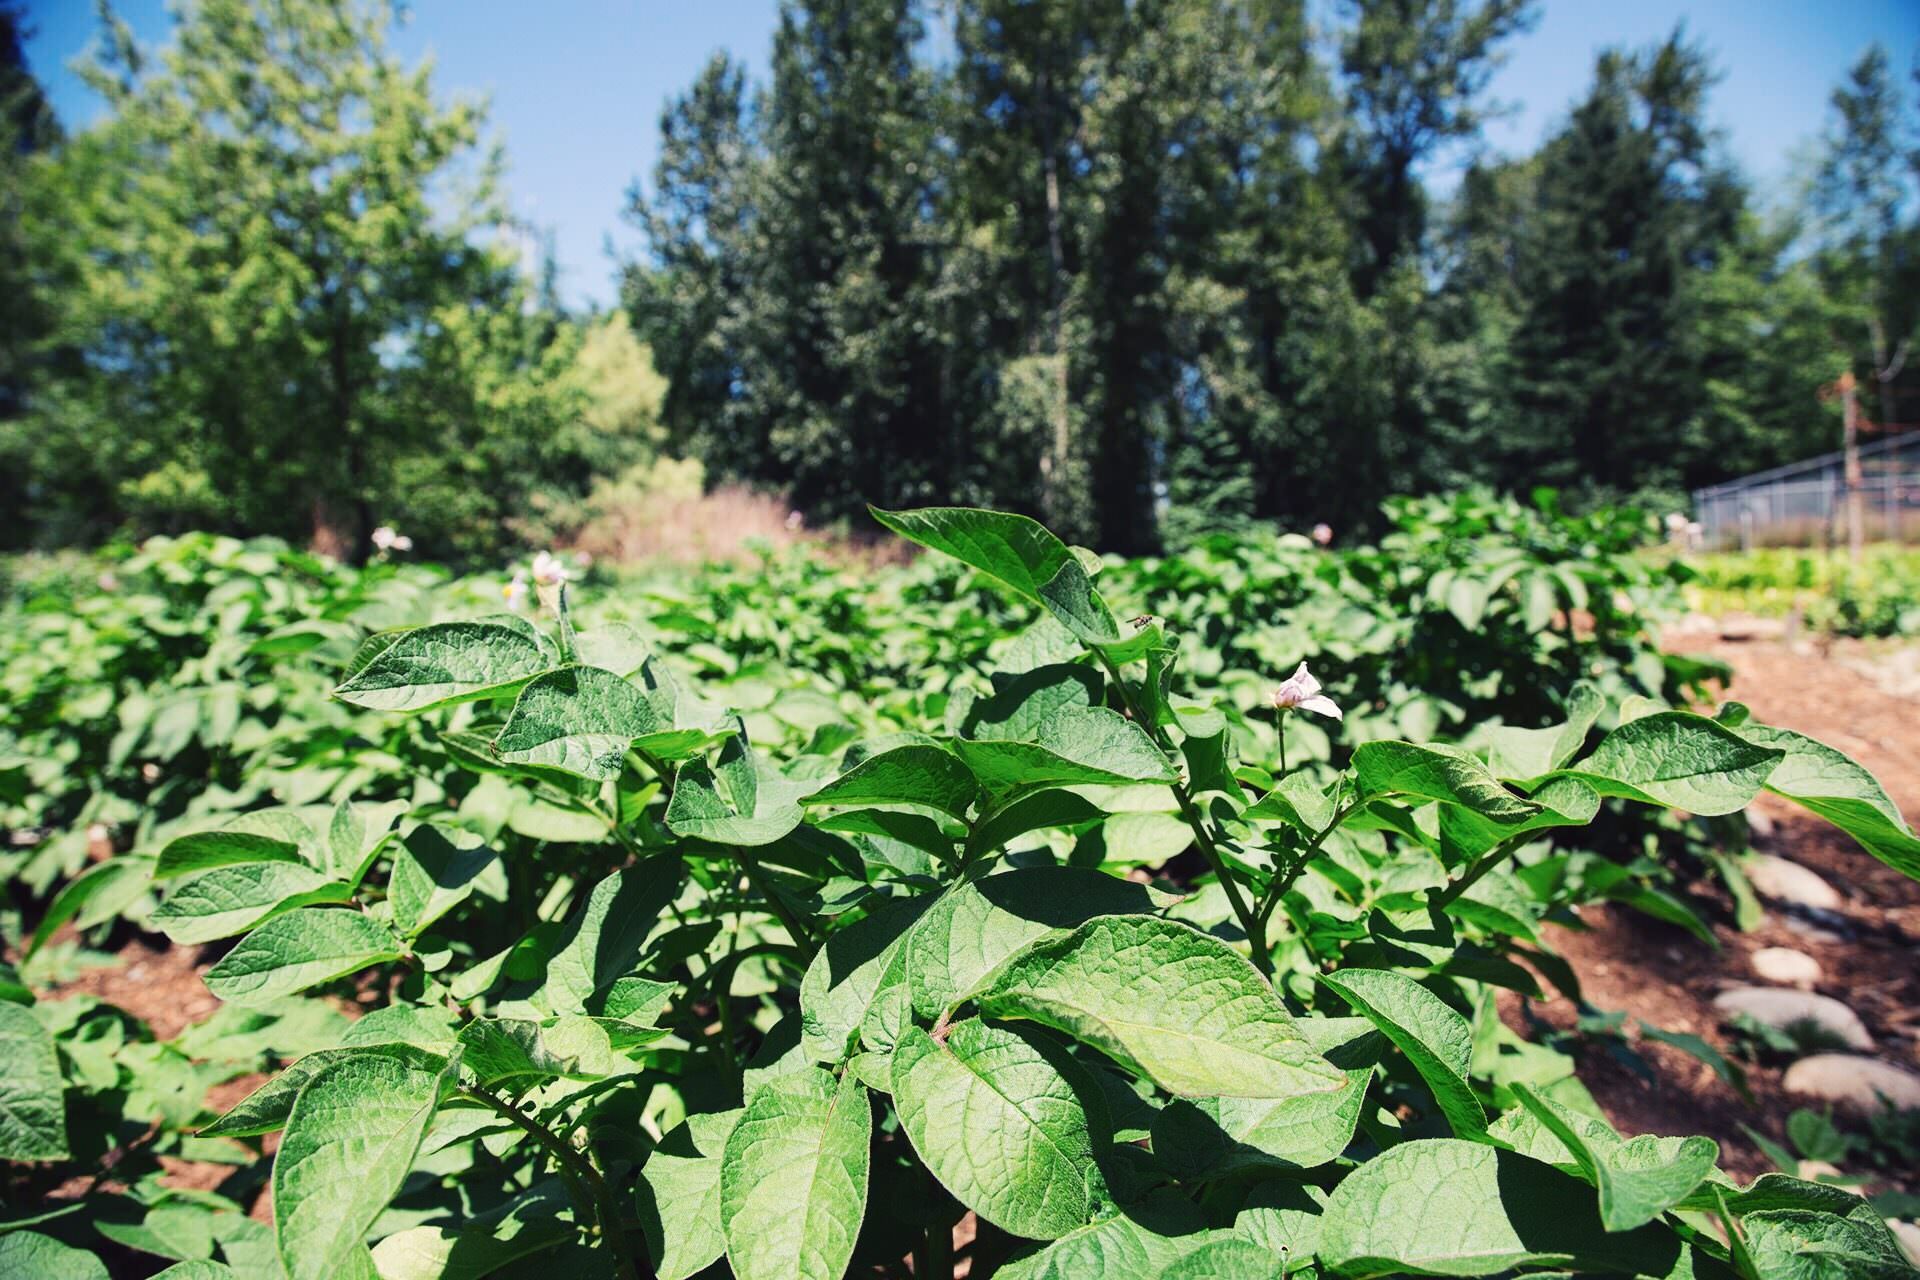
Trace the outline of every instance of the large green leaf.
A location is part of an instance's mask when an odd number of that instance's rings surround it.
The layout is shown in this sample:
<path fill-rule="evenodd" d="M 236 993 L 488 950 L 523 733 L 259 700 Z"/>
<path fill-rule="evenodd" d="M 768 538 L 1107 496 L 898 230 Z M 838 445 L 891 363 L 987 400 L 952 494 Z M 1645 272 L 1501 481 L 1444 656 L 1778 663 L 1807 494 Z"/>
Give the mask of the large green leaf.
<path fill-rule="evenodd" d="M 1281 1099 L 1213 1098 L 1174 1101 L 1157 1114 L 1152 1127 L 1154 1153 L 1182 1179 L 1218 1178 L 1252 1169 L 1297 1170 L 1317 1168 L 1337 1158 L 1353 1140 L 1371 1073 L 1370 1069 L 1348 1071 L 1344 1088 Z"/>
<path fill-rule="evenodd" d="M 516 691 L 530 679 L 555 665 L 551 655 L 535 638 L 529 628 L 483 621 L 433 624 L 402 633 L 333 691 L 339 699 L 368 709 L 391 711 L 419 711 L 483 698 L 502 697 Z"/>
<path fill-rule="evenodd" d="M 679 695 L 678 689 L 654 673 L 654 683 L 644 688 L 608 670 L 595 667 L 569 667 L 546 672 L 525 685 L 491 747 L 503 762 L 548 768 L 602 781 L 619 777 L 629 750 L 637 749 L 662 761 L 684 759 L 731 732 L 729 723 L 711 708 Z"/>
<path fill-rule="evenodd" d="M 95 1255 L 40 1233 L 22 1230 L 0 1235 L 0 1280 L 110 1280 L 108 1269 Z"/>
<path fill-rule="evenodd" d="M 1006 963 L 975 999 L 987 1016 L 1038 1021 L 1080 1039 L 1171 1092 L 1187 1096 L 1283 1097 L 1343 1087 L 1345 1076 L 1313 1051 L 1271 988 L 1248 961 L 1219 940 L 1178 922 L 1148 917 L 1109 916 L 1093 919 L 1069 934 L 1038 941 Z"/>
<path fill-rule="evenodd" d="M 262 863 L 279 863 L 297 866 L 310 866 L 298 843 L 275 834 L 243 829 L 222 829 L 188 834 L 176 838 L 163 847 L 153 871 L 154 879 L 167 879 L 228 866 Z"/>
<path fill-rule="evenodd" d="M 394 851 L 388 893 L 394 927 L 412 939 L 471 895 L 482 875 L 495 864 L 498 855 L 475 834 L 456 828 L 424 823 L 409 833 Z"/>
<path fill-rule="evenodd" d="M 1034 740 L 1044 725 L 1058 712 L 1069 707 L 1089 708 L 1101 704 L 1102 678 L 1090 667 L 1075 662 L 1042 666 L 1010 676 L 995 674 L 995 693 L 969 705 L 958 735 L 968 739 Z"/>
<path fill-rule="evenodd" d="M 1736 734 L 1759 747 L 1784 752 L 1784 758 L 1766 779 L 1766 789 L 1796 802 L 1853 837 L 1865 850 L 1908 876 L 1920 880 L 1920 842 L 1882 786 L 1866 770 L 1839 751 L 1798 733 L 1745 720 L 1745 708 L 1731 703 L 1722 713 Z"/>
<path fill-rule="evenodd" d="M 1199 1213 L 1185 1197 L 1163 1190 L 1089 1225 L 1066 1234 L 1031 1255 L 1010 1262 L 995 1272 L 995 1280 L 1159 1280 L 1163 1270 L 1215 1235 L 1206 1232 Z"/>
<path fill-rule="evenodd" d="M 1605 698 L 1594 685 L 1583 682 L 1575 686 L 1568 704 L 1568 719 L 1561 724 L 1537 730 L 1502 725 L 1490 732 L 1489 768 L 1497 777 L 1525 782 L 1543 776 L 1561 768 L 1579 753 L 1605 705 Z"/>
<path fill-rule="evenodd" d="M 748 744 L 742 733 L 724 743 L 713 766 L 700 759 L 689 760 L 679 768 L 666 816 L 667 825 L 675 834 L 721 844 L 750 847 L 768 845 L 790 834 L 803 818 L 800 798 L 815 789 L 811 783 L 786 778 Z"/>
<path fill-rule="evenodd" d="M 803 1051 L 812 1059 L 834 1065 L 846 1059 L 870 1016 L 883 979 L 930 900 L 923 897 L 883 904 L 880 910 L 833 934 L 812 960 L 803 978 L 800 994 Z"/>
<path fill-rule="evenodd" d="M 1688 1197 L 1714 1169 L 1719 1146 L 1706 1137 L 1662 1137 L 1644 1134 L 1629 1140 L 1605 1136 L 1578 1122 L 1564 1109 L 1522 1082 L 1511 1087 L 1525 1108 L 1563 1145 L 1587 1180 L 1597 1188 L 1601 1221 L 1608 1231 L 1625 1231 L 1650 1222 Z"/>
<path fill-rule="evenodd" d="M 1847 1216 L 1804 1210 L 1767 1210 L 1749 1214 L 1740 1220 L 1745 1253 L 1758 1280 L 1912 1280 L 1916 1269 L 1872 1207 L 1861 1201 Z"/>
<path fill-rule="evenodd" d="M 1087 570 L 1064 542 L 1037 522 L 1024 516 L 969 508 L 929 508 L 892 512 L 869 508 L 880 523 L 909 540 L 954 557 L 992 577 L 1022 597 L 1044 607 L 1075 636 L 1091 644 L 1110 645 L 1125 639 L 1111 612 L 1094 587 Z"/>
<path fill-rule="evenodd" d="M 389 1057 L 357 1056 L 329 1064 L 308 1081 L 295 1102 L 272 1171 L 272 1196 L 277 1249 L 289 1280 L 336 1280 L 372 1276 L 375 1270 L 364 1239 L 410 1171 L 431 1120 L 455 1082 L 457 1067 L 451 1061 L 440 1071 L 418 1068 Z"/>
<path fill-rule="evenodd" d="M 411 1069 L 436 1073 L 443 1067 L 448 1055 L 410 1044 L 390 1043 L 361 1045 L 320 1050 L 301 1056 L 198 1133 L 203 1137 L 243 1137 L 273 1132 L 284 1127 L 302 1088 L 325 1068 L 354 1057 L 378 1057 L 391 1059 Z"/>
<path fill-rule="evenodd" d="M 1664 711 L 1623 723 L 1602 739 L 1589 756 L 1568 768 L 1603 793 L 1706 815 L 1730 813 L 1747 805 L 1785 756 L 1783 752 L 1749 742 L 1712 720 L 1688 712 Z"/>
<path fill-rule="evenodd" d="M 849 1074 L 836 1082 L 825 1070 L 809 1069 L 770 1080 L 756 1092 L 725 1143 L 720 1192 L 721 1217 L 729 1261 L 738 1280 L 839 1280 L 847 1268 L 865 1211 L 871 1154 L 872 1110 L 866 1089 Z"/>
<path fill-rule="evenodd" d="M 1490 821 L 1508 824 L 1522 822 L 1539 812 L 1539 806 L 1505 788 L 1478 758 L 1461 748 L 1390 741 L 1365 742 L 1353 753 L 1352 766 L 1360 795 L 1371 798 L 1406 796 L 1463 807 Z"/>
<path fill-rule="evenodd" d="M 893 1097 L 905 1132 L 928 1168 L 955 1197 L 984 1218 L 1016 1236 L 1053 1240 L 1090 1222 L 1100 1184 L 1088 1112 L 1068 1073 L 1080 1074 L 1060 1048 L 1013 1029 L 970 1019 L 952 1024 L 941 1042 L 918 1028 L 909 1029 L 894 1051 Z"/>
<path fill-rule="evenodd" d="M 922 806 L 964 819 L 980 788 L 966 765 L 951 752 L 933 745 L 915 744 L 897 747 L 863 759 L 850 770 L 801 798 L 805 805 L 862 806 L 904 804 Z"/>
<path fill-rule="evenodd" d="M 178 946 L 195 945 L 242 933 L 289 909 L 349 901 L 353 887 L 299 862 L 268 861 L 222 867 L 196 875 L 173 889 L 153 913 L 153 924 Z"/>
<path fill-rule="evenodd" d="M 1607 1233 L 1600 1222 L 1592 1188 L 1537 1161 L 1481 1143 L 1454 1139 L 1422 1139 L 1395 1145 L 1349 1174 L 1330 1196 L 1323 1217 L 1318 1260 L 1330 1270 L 1355 1280 L 1408 1273 L 1453 1276 L 1493 1275 L 1524 1266 L 1554 1266 L 1667 1277 L 1680 1254 L 1680 1239 L 1658 1224 L 1619 1233 Z"/>
<path fill-rule="evenodd" d="M 1176 777 L 1171 763 L 1138 724 L 1107 708 L 1071 705 L 1058 710 L 1035 733 L 1031 741 L 997 739 L 955 739 L 954 749 L 984 787 L 1001 794 L 1047 786 L 1110 784 L 1133 782 L 1172 782 Z"/>
<path fill-rule="evenodd" d="M 595 1013 L 594 999 L 633 971 L 658 920 L 679 890 L 682 875 L 676 857 L 656 855 L 596 882 L 586 899 L 561 927 L 541 977 L 529 989 L 509 988 L 508 995 L 536 1009 L 557 1014 Z"/>
<path fill-rule="evenodd" d="M 689 1116 L 686 1122 L 663 1137 L 640 1173 L 639 1196 L 642 1225 L 659 1280 L 685 1280 L 718 1260 L 727 1248 L 722 1226 L 720 1191 L 723 1156 L 728 1138 L 745 1111 L 738 1110 Z"/>
<path fill-rule="evenodd" d="M 1468 1020 L 1414 980 L 1390 970 L 1347 968 L 1320 977 L 1320 981 L 1350 1003 L 1404 1053 L 1427 1084 L 1456 1136 L 1473 1136 L 1485 1132 L 1485 1112 L 1468 1083 L 1472 1051 L 1472 1031 Z"/>
<path fill-rule="evenodd" d="M 272 918 L 245 937 L 203 976 L 207 988 L 224 1001 L 246 1005 L 259 1005 L 379 963 L 398 959 L 402 953 L 398 939 L 385 927 L 361 912 L 349 909 L 305 908 Z"/>
<path fill-rule="evenodd" d="M 0 1002 L 0 1099 L 0 1159 L 25 1161 L 63 1159 L 69 1155 L 63 1083 L 52 1035 L 29 1008 L 10 1002 Z"/>
<path fill-rule="evenodd" d="M 930 1019 L 971 997 L 1002 964 L 1036 939 L 1074 928 L 1097 916 L 1150 913 L 1173 901 L 1146 886 L 1089 868 L 1043 867 L 1007 871 L 957 885 L 940 897 L 912 933 L 908 946 L 907 981 L 915 1010 Z"/>
<path fill-rule="evenodd" d="M 468 1022 L 459 1033 L 462 1066 L 481 1086 L 492 1087 L 505 1083 L 515 1092 L 555 1079 L 592 1081 L 633 1069 L 631 1063 L 614 1053 L 607 1031 L 594 1019 L 577 1014 L 541 1021 L 528 1019 L 481 1017 Z"/>

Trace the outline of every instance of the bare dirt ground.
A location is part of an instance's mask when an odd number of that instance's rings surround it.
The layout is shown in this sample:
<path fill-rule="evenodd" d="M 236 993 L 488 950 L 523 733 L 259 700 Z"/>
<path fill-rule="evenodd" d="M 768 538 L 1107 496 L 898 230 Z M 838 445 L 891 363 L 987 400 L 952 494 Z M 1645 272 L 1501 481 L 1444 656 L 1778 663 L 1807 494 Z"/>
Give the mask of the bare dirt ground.
<path fill-rule="evenodd" d="M 1587 907 L 1582 913 L 1588 932 L 1554 927 L 1550 939 L 1577 971 L 1590 1006 L 1669 1030 L 1697 1033 L 1730 1054 L 1734 1046 L 1711 1001 L 1730 985 L 1769 985 L 1755 975 L 1751 956 L 1765 946 L 1789 947 L 1815 957 L 1824 973 L 1814 989 L 1852 1007 L 1865 1023 L 1883 1059 L 1914 1070 L 1920 1065 L 1920 887 L 1824 823 L 1774 795 L 1762 795 L 1755 805 L 1755 848 L 1795 861 L 1826 879 L 1845 899 L 1837 918 L 1809 919 L 1771 904 L 1759 929 L 1744 934 L 1734 926 L 1731 900 L 1716 880 L 1685 886 L 1695 908 L 1711 924 L 1718 948 L 1624 906 Z M 1725 697 L 1749 704 L 1758 720 L 1805 733 L 1846 752 L 1879 778 L 1910 822 L 1920 817 L 1920 686 L 1908 678 L 1914 652 L 1846 642 L 1821 646 L 1732 625 L 1670 634 L 1667 648 L 1723 659 L 1736 673 Z M 1581 1057 L 1580 1076 L 1622 1132 L 1708 1135 L 1721 1142 L 1723 1167 L 1747 1178 L 1773 1168 L 1743 1129 L 1744 1125 L 1780 1141 L 1790 1111 L 1809 1102 L 1782 1089 L 1783 1064 L 1746 1064 L 1756 1104 L 1749 1106 L 1704 1063 L 1671 1046 L 1642 1040 L 1631 1046 L 1651 1070 L 1650 1080 L 1596 1043 Z M 1558 1027 L 1571 1027 L 1578 1013 L 1569 1000 L 1533 1004 L 1532 1014 Z M 1526 1035 L 1522 997 L 1503 994 L 1502 1011 L 1509 1025 Z"/>

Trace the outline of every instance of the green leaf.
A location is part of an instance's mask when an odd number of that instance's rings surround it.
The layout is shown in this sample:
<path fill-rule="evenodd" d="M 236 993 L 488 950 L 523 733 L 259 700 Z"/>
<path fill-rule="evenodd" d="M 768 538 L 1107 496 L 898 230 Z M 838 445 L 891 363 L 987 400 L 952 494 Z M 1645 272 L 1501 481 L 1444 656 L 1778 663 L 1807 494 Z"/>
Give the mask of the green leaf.
<path fill-rule="evenodd" d="M 700 760 L 689 760 L 679 768 L 665 821 L 674 834 L 720 844 L 751 847 L 768 845 L 790 834 L 803 818 L 799 798 L 815 789 L 810 782 L 789 780 L 750 747 L 743 734 L 730 738 L 722 747 L 713 767 Z"/>
<path fill-rule="evenodd" d="M 556 1216 L 559 1206 L 543 1199 L 516 1202 L 514 1213 L 501 1222 L 479 1223 L 462 1228 L 447 1226 L 420 1226 L 403 1229 L 381 1240 L 371 1252 L 381 1280 L 481 1280 L 489 1276 L 507 1274 L 502 1269 L 515 1260 L 545 1251 L 577 1237 L 575 1225 Z"/>
<path fill-rule="evenodd" d="M 940 897 L 912 933 L 908 946 L 907 981 L 914 1010 L 931 1019 L 967 1000 L 1012 956 L 1038 939 L 1075 928 L 1096 916 L 1151 913 L 1174 900 L 1143 885 L 1088 868 L 1042 867 L 1007 871 L 957 885 Z"/>
<path fill-rule="evenodd" d="M 1472 1031 L 1468 1020 L 1414 980 L 1390 970 L 1347 968 L 1320 976 L 1318 980 L 1342 997 L 1404 1053 L 1428 1086 L 1456 1136 L 1474 1136 L 1485 1132 L 1485 1112 L 1468 1083 L 1472 1051 Z"/>
<path fill-rule="evenodd" d="M 593 1081 L 632 1070 L 632 1063 L 615 1054 L 606 1031 L 590 1017 L 570 1015 L 542 1022 L 524 1019 L 482 1017 L 468 1022 L 459 1032 L 462 1066 L 484 1088 L 508 1082 L 514 1092 L 548 1080 L 563 1079 Z"/>
<path fill-rule="evenodd" d="M 980 815 L 967 842 L 968 856 L 975 858 L 1001 850 L 1018 837 L 1034 830 L 1081 825 L 1098 821 L 1107 816 L 1105 812 L 1075 792 L 1060 790 L 1047 790 L 1016 797 Z"/>
<path fill-rule="evenodd" d="M 24 949 L 22 960 L 29 959 L 52 937 L 62 924 L 77 916 L 76 929 L 84 930 L 118 915 L 136 899 L 146 893 L 153 879 L 153 861 L 143 856 L 109 858 L 88 867 L 66 883 L 47 906 Z"/>
<path fill-rule="evenodd" d="M 596 883 L 585 901 L 562 928 L 547 962 L 543 979 L 526 992 L 509 991 L 538 1009 L 561 1014 L 594 1012 L 593 999 L 632 972 L 658 919 L 679 891 L 681 875 L 677 857 L 662 855 L 642 861 Z"/>
<path fill-rule="evenodd" d="M 872 1108 L 865 1088 L 848 1075 L 837 1082 L 825 1071 L 812 1069 L 774 1079 L 758 1089 L 726 1141 L 721 1175 L 721 1217 L 729 1261 L 738 1280 L 839 1280 L 848 1266 L 865 1211 L 871 1153 Z"/>
<path fill-rule="evenodd" d="M 347 909 L 305 908 L 272 918 L 245 937 L 203 976 L 206 987 L 222 1000 L 243 1005 L 258 1005 L 379 963 L 398 959 L 402 953 L 397 939 L 386 928 L 360 912 Z"/>
<path fill-rule="evenodd" d="M 406 835 L 394 853 L 388 891 L 394 926 L 404 937 L 413 938 L 472 894 L 480 877 L 495 863 L 497 855 L 478 835 L 456 828 L 424 823 Z"/>
<path fill-rule="evenodd" d="M 458 1066 L 450 1061 L 440 1071 L 418 1068 L 389 1057 L 357 1056 L 327 1065 L 307 1082 L 295 1101 L 271 1174 L 277 1249 L 289 1280 L 334 1280 L 375 1274 L 364 1239 L 410 1171 L 431 1120 L 455 1082 Z"/>
<path fill-rule="evenodd" d="M 1607 735 L 1587 758 L 1568 769 L 1603 793 L 1709 816 L 1733 812 L 1748 804 L 1785 756 L 1783 752 L 1751 743 L 1711 720 L 1688 712 L 1664 711 L 1624 723 Z"/>
<path fill-rule="evenodd" d="M 16 1231 L 0 1236 L 0 1280 L 111 1280 L 106 1266 L 93 1254 L 67 1245 L 51 1237 L 31 1231 Z"/>
<path fill-rule="evenodd" d="M 1353 1140 L 1372 1071 L 1363 1069 L 1346 1072 L 1346 1084 L 1338 1090 L 1303 1094 L 1283 1099 L 1215 1098 L 1175 1101 L 1159 1111 L 1153 1123 L 1153 1150 L 1183 1180 L 1204 1180 L 1257 1169 L 1294 1171 L 1316 1168 L 1337 1158 Z"/>
<path fill-rule="evenodd" d="M 279 863 L 302 867 L 311 867 L 297 843 L 258 831 L 222 829 L 184 835 L 169 842 L 161 851 L 153 872 L 154 878 L 162 880 L 228 866 L 264 863 Z"/>
<path fill-rule="evenodd" d="M 1605 699 L 1596 686 L 1583 682 L 1575 686 L 1568 704 L 1568 719 L 1561 724 L 1537 730 L 1505 726 L 1494 729 L 1490 734 L 1489 768 L 1497 777 L 1525 782 L 1559 770 L 1579 753 L 1605 705 Z"/>
<path fill-rule="evenodd" d="M 878 911 L 831 935 L 808 966 L 800 988 L 803 1051 L 813 1060 L 835 1065 L 846 1060 L 871 1013 L 884 978 L 915 923 L 930 904 L 925 897 L 886 903 Z"/>
<path fill-rule="evenodd" d="M 1852 836 L 1868 852 L 1911 878 L 1920 879 L 1920 841 L 1878 781 L 1844 754 L 1813 739 L 1791 731 L 1758 724 L 1748 720 L 1733 728 L 1739 737 L 1762 748 L 1784 752 L 1784 757 L 1766 780 L 1766 789 L 1795 802 Z"/>
<path fill-rule="evenodd" d="M 1873 1209 L 1863 1201 L 1847 1216 L 1801 1210 L 1768 1210 L 1749 1214 L 1739 1221 L 1746 1249 L 1758 1280 L 1912 1280 L 1916 1269 Z"/>
<path fill-rule="evenodd" d="M 1407 1273 L 1454 1276 L 1494 1275 L 1525 1266 L 1567 1266 L 1657 1276 L 1668 1276 L 1681 1251 L 1680 1239 L 1658 1224 L 1610 1235 L 1601 1226 L 1591 1188 L 1539 1162 L 1477 1142 L 1454 1139 L 1422 1139 L 1395 1145 L 1349 1174 L 1330 1195 L 1323 1217 L 1318 1261 L 1326 1268 L 1354 1280 Z"/>
<path fill-rule="evenodd" d="M 1168 759 L 1137 724 L 1109 708 L 1068 706 L 1055 713 L 1037 732 L 1033 741 L 1019 742 L 997 739 L 955 739 L 953 748 L 983 785 L 996 794 L 1052 786 L 1174 781 L 1176 776 Z"/>
<path fill-rule="evenodd" d="M 206 1260 L 190 1260 L 178 1262 L 155 1275 L 151 1280 L 239 1280 L 236 1271 L 223 1263 Z"/>
<path fill-rule="evenodd" d="M 1251 1240 L 1230 1237 L 1209 1241 L 1181 1257 L 1160 1272 L 1160 1280 L 1270 1280 L 1283 1273 L 1286 1261 L 1283 1256 Z"/>
<path fill-rule="evenodd" d="M 1112 644 L 1125 638 L 1086 570 L 1067 545 L 1035 520 L 1012 514 L 968 508 L 929 508 L 892 512 L 869 508 L 878 522 L 909 540 L 952 556 L 994 578 L 1020 596 L 1042 606 L 1079 639 L 1092 644 Z"/>
<path fill-rule="evenodd" d="M 1075 662 L 1041 666 L 1012 676 L 994 675 L 995 693 L 970 705 L 959 735 L 971 739 L 1033 741 L 1053 715 L 1069 707 L 1090 708 L 1101 704 L 1102 687 L 1099 675 L 1089 667 Z"/>
<path fill-rule="evenodd" d="M 437 623 L 402 633 L 333 691 L 343 701 L 373 710 L 414 712 L 513 693 L 533 677 L 555 665 L 552 655 L 536 641 L 530 629 L 485 621 Z"/>
<path fill-rule="evenodd" d="M 202 1137 L 248 1137 L 283 1129 L 302 1088 L 328 1066 L 357 1057 L 387 1058 L 411 1069 L 437 1073 L 444 1065 L 448 1055 L 408 1044 L 389 1043 L 318 1050 L 298 1058 L 198 1133 Z"/>
<path fill-rule="evenodd" d="M 1477 757 L 1459 747 L 1423 746 L 1405 742 L 1384 741 L 1364 743 L 1353 753 L 1352 766 L 1361 797 L 1409 796 L 1459 806 L 1491 821 L 1506 824 L 1522 822 L 1539 812 L 1540 806 L 1504 787 Z"/>
<path fill-rule="evenodd" d="M 304 907 L 347 902 L 352 896 L 352 887 L 300 863 L 273 862 L 227 866 L 204 872 L 177 886 L 153 912 L 153 924 L 177 945 L 195 945 L 242 933 L 286 911 Z"/>
<path fill-rule="evenodd" d="M 1082 1040 L 1171 1092 L 1187 1096 L 1283 1097 L 1343 1087 L 1346 1077 L 1313 1051 L 1271 988 L 1247 960 L 1225 944 L 1186 925 L 1151 917 L 1107 916 L 1091 920 L 1068 935 L 1038 941 L 1006 963 L 975 1000 L 984 1015 L 1037 1021 Z"/>
<path fill-rule="evenodd" d="M 951 1025 L 943 1043 L 917 1028 L 909 1029 L 894 1051 L 893 1097 L 905 1132 L 930 1171 L 958 1200 L 1003 1230 L 1029 1239 L 1055 1239 L 1090 1222 L 1101 1182 L 1093 1155 L 1093 1134 L 1085 1106 L 1066 1072 L 1076 1070 L 1061 1049 L 1015 1030 L 970 1019 Z"/>
<path fill-rule="evenodd" d="M 686 1122 L 664 1136 L 641 1170 L 639 1182 L 640 1219 L 659 1280 L 684 1280 L 711 1265 L 724 1254 L 726 1246 L 721 1214 L 721 1173 L 726 1142 L 745 1110 L 738 1110 L 689 1116 Z"/>
<path fill-rule="evenodd" d="M 994 1273 L 997 1280 L 1157 1280 L 1163 1270 L 1207 1239 L 1199 1213 L 1187 1199 L 1169 1191 L 1159 1191 L 1120 1212 L 1063 1236 L 1031 1255 L 1008 1263 Z"/>
<path fill-rule="evenodd" d="M 1627 1141 L 1614 1134 L 1611 1139 L 1574 1122 L 1565 1110 L 1522 1082 L 1511 1086 L 1517 1098 L 1564 1146 L 1589 1182 L 1597 1188 L 1602 1225 L 1609 1231 L 1620 1232 L 1649 1223 L 1688 1197 L 1713 1170 L 1719 1153 L 1717 1144 L 1705 1137 L 1661 1137 L 1643 1134 Z"/>
<path fill-rule="evenodd" d="M 0 1159 L 25 1161 L 68 1158 L 69 1153 L 65 1114 L 64 1085 L 52 1035 L 28 1007 L 9 1002 L 0 1002 L 0 1063 L 6 1064 L 0 1074 Z"/>
<path fill-rule="evenodd" d="M 966 765 L 950 751 L 931 745 L 906 745 L 867 757 L 843 774 L 801 798 L 803 805 L 859 806 L 909 804 L 930 808 L 964 819 L 980 788 Z"/>
<path fill-rule="evenodd" d="M 645 689 L 610 671 L 595 667 L 568 667 L 546 672 L 525 685 L 491 747 L 501 760 L 516 764 L 541 767 L 602 781 L 619 778 L 629 751 L 635 749 L 661 760 L 682 760 L 706 748 L 731 731 L 729 723 L 710 708 L 684 697 L 650 665 L 641 678 L 650 684 Z"/>

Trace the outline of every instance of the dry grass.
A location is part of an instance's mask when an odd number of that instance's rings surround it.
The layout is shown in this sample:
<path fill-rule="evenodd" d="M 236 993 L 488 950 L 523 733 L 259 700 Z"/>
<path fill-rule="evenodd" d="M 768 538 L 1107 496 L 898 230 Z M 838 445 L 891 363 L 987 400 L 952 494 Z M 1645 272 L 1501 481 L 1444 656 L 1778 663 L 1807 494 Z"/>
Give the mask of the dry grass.
<path fill-rule="evenodd" d="M 905 562 L 913 549 L 891 536 L 854 537 L 841 532 L 812 529 L 781 495 L 732 484 L 703 493 L 655 494 L 644 501 L 603 505 L 568 543 L 570 548 L 588 552 L 597 560 L 628 565 L 738 563 L 751 560 L 769 548 L 781 550 L 804 544 L 832 560 L 865 566 Z"/>

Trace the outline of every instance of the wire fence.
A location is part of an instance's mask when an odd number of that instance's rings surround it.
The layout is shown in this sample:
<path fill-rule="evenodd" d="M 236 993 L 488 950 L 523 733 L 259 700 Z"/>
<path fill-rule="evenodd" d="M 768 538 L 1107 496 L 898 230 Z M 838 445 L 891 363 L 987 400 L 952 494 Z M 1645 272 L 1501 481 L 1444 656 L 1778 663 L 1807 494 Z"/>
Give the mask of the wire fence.
<path fill-rule="evenodd" d="M 1836 452 L 1692 492 L 1694 510 L 1704 547 L 1715 549 L 1819 544 L 1846 540 L 1846 495 L 1844 453 Z M 1872 442 L 1859 447 L 1864 525 L 1867 540 L 1920 541 L 1920 431 Z"/>

